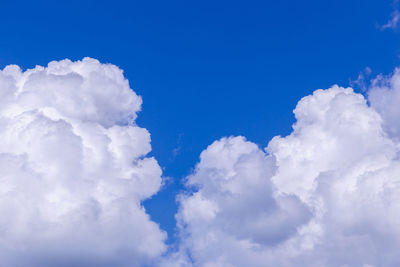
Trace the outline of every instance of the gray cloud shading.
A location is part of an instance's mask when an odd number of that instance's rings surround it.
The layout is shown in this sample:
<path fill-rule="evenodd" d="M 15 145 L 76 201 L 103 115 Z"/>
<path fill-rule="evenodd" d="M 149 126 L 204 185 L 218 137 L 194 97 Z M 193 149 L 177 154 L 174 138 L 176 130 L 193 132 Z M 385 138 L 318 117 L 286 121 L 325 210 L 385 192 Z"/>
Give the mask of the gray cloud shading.
<path fill-rule="evenodd" d="M 200 160 L 193 173 L 187 179 L 187 188 L 195 188 L 178 197 L 180 206 L 177 217 L 181 241 L 178 251 L 164 262 L 163 266 L 324 266 L 400 266 L 398 251 L 400 247 L 400 179 L 399 142 L 400 132 L 398 128 L 400 115 L 400 74 L 397 69 L 391 77 L 379 77 L 380 82 L 374 81 L 369 91 L 370 106 L 363 95 L 354 93 L 353 89 L 334 86 L 326 90 L 318 90 L 300 100 L 294 112 L 297 121 L 293 126 L 293 132 L 287 137 L 277 136 L 270 141 L 267 148 L 261 149 L 243 137 L 232 137 L 219 139 L 201 153 Z"/>
<path fill-rule="evenodd" d="M 201 153 L 200 160 L 186 180 L 186 190 L 177 196 L 179 208 L 176 215 L 178 234 L 177 249 L 167 253 L 166 235 L 150 218 L 140 203 L 158 192 L 162 184 L 161 169 L 154 158 L 147 156 L 151 149 L 149 132 L 134 123 L 143 101 L 132 90 L 118 67 L 85 57 L 82 61 L 63 60 L 25 71 L 14 65 L 8 66 L 0 72 L 0 266 L 30 267 L 35 266 L 175 266 L 227 267 L 256 266 L 364 266 L 399 266 L 400 232 L 400 108 L 400 71 L 396 69 L 391 75 L 378 77 L 370 83 L 365 97 L 352 89 L 335 86 L 325 90 L 317 90 L 299 101 L 294 111 L 296 122 L 290 135 L 274 137 L 264 149 L 242 137 L 225 137 L 215 141 Z"/>
<path fill-rule="evenodd" d="M 18 66 L 10 65 L 0 72 L 0 248 L 1 266 L 139 266 L 150 263 L 160 256 L 166 249 L 164 242 L 166 235 L 149 217 L 141 205 L 141 201 L 155 194 L 161 186 L 161 170 L 156 160 L 145 155 L 151 150 L 149 132 L 135 124 L 136 113 L 140 110 L 142 100 L 130 88 L 120 69 L 112 64 L 102 64 L 93 59 L 86 58 L 81 61 L 72 62 L 68 60 L 50 62 L 47 67 L 38 66 L 23 72 Z"/>

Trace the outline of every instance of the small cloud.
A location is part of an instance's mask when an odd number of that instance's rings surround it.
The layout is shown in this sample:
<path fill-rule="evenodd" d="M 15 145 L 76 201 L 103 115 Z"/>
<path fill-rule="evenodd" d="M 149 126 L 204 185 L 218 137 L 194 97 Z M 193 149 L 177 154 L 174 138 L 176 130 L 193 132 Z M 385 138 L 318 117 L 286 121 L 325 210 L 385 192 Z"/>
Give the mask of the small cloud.
<path fill-rule="evenodd" d="M 358 88 L 362 90 L 360 91 L 367 91 L 369 85 L 369 81 L 368 77 L 371 75 L 372 71 L 373 70 L 369 67 L 365 67 L 363 71 L 360 71 L 356 80 L 351 80 L 350 82 L 350 86 L 354 88 Z"/>
<path fill-rule="evenodd" d="M 182 133 L 181 132 L 178 136 L 177 141 L 177 145 L 172 151 L 172 156 L 170 158 L 170 162 L 173 162 L 175 159 L 181 152 L 182 143 L 182 139 L 184 134 Z"/>
<path fill-rule="evenodd" d="M 181 149 L 180 145 L 179 147 L 174 148 L 172 152 L 173 156 L 174 159 L 179 153 L 180 153 Z"/>
<path fill-rule="evenodd" d="M 382 30 L 388 29 L 396 30 L 399 24 L 400 18 L 400 13 L 398 4 L 399 2 L 400 1 L 396 0 L 393 3 L 393 12 L 391 13 L 389 21 L 384 25 L 379 28 Z"/>
<path fill-rule="evenodd" d="M 388 28 L 395 30 L 396 30 L 399 22 L 400 16 L 400 12 L 398 10 L 394 10 L 391 16 L 391 18 L 386 24 L 381 27 L 381 30 L 384 30 Z"/>

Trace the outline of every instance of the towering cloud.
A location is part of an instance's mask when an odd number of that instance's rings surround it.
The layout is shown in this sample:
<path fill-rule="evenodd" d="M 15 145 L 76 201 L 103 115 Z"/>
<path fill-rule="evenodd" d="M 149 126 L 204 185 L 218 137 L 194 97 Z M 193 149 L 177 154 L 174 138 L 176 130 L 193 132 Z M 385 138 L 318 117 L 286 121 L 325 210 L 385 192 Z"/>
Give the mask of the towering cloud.
<path fill-rule="evenodd" d="M 242 137 L 221 138 L 203 151 L 193 174 L 187 178 L 187 186 L 195 189 L 179 196 L 180 209 L 177 214 L 181 240 L 180 250 L 169 260 L 170 266 L 365 266 L 399 266 L 400 232 L 400 165 L 399 154 L 400 82 L 400 73 L 396 70 L 393 76 L 380 79 L 374 82 L 369 94 L 370 106 L 363 95 L 354 93 L 353 89 L 335 86 L 326 90 L 318 90 L 301 100 L 294 111 L 297 121 L 293 126 L 293 131 L 289 136 L 273 138 L 264 151 Z"/>
<path fill-rule="evenodd" d="M 100 64 L 97 60 L 86 58 L 81 61 L 73 62 L 66 60 L 49 63 L 47 67 L 38 66 L 24 72 L 17 66 L 11 65 L 0 72 L 0 266 L 140 266 L 151 263 L 165 251 L 164 240 L 166 236 L 150 218 L 141 205 L 141 201 L 155 194 L 161 186 L 161 170 L 156 160 L 145 155 L 151 150 L 149 132 L 135 124 L 136 113 L 141 109 L 141 98 L 134 93 L 118 67 L 108 64 Z"/>

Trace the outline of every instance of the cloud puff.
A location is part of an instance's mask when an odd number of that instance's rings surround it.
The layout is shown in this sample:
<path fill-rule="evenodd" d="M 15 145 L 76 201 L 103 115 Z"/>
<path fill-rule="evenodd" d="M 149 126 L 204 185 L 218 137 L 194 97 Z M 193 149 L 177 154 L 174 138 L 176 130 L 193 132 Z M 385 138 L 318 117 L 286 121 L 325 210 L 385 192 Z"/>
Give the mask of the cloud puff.
<path fill-rule="evenodd" d="M 385 130 L 390 136 L 390 137 L 398 140 L 400 137 L 400 111 L 399 107 L 400 103 L 400 69 L 396 68 L 392 75 L 386 76 L 381 75 L 372 81 L 370 89 L 368 92 L 368 100 L 370 101 L 371 105 L 381 116 L 384 120 L 384 126 Z"/>
<path fill-rule="evenodd" d="M 118 67 L 110 64 L 102 64 L 93 59 L 86 58 L 81 61 L 72 62 L 68 60 L 50 62 L 47 67 L 38 66 L 23 72 L 18 66 L 10 65 L 0 72 L 0 250 L 1 266 L 139 266 L 150 263 L 165 251 L 164 241 L 166 236 L 150 218 L 141 205 L 141 201 L 155 194 L 161 186 L 161 170 L 156 160 L 145 155 L 151 150 L 149 133 L 146 129 L 138 127 L 134 121 L 141 106 L 141 98 L 134 93 Z"/>
<path fill-rule="evenodd" d="M 300 100 L 294 112 L 297 121 L 293 126 L 293 131 L 289 136 L 273 138 L 264 151 L 242 137 L 221 138 L 203 151 L 194 172 L 187 179 L 188 192 L 179 196 L 180 207 L 177 216 L 181 242 L 179 250 L 165 265 L 178 266 L 400 266 L 398 251 L 400 247 L 400 189 L 399 132 L 398 125 L 400 97 L 399 71 L 387 79 L 390 86 L 373 87 L 369 92 L 370 107 L 363 95 L 354 93 L 353 89 L 335 86 L 326 90 L 319 90 Z"/>

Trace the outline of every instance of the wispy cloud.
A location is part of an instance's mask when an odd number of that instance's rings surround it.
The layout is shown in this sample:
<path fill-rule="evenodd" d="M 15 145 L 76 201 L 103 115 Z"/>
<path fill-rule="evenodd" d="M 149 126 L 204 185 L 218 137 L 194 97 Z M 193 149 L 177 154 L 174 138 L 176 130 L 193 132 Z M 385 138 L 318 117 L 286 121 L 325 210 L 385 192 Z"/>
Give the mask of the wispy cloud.
<path fill-rule="evenodd" d="M 354 88 L 360 89 L 365 92 L 366 91 L 367 91 L 369 84 L 369 79 L 372 72 L 372 70 L 369 66 L 365 67 L 363 71 L 359 72 L 359 74 L 356 80 L 350 80 L 350 85 Z"/>
<path fill-rule="evenodd" d="M 390 18 L 388 22 L 382 26 L 381 25 L 381 30 L 390 29 L 396 30 L 397 29 L 399 25 L 400 17 L 399 4 L 398 6 L 399 0 L 395 0 L 393 3 L 393 10 L 390 16 Z"/>

